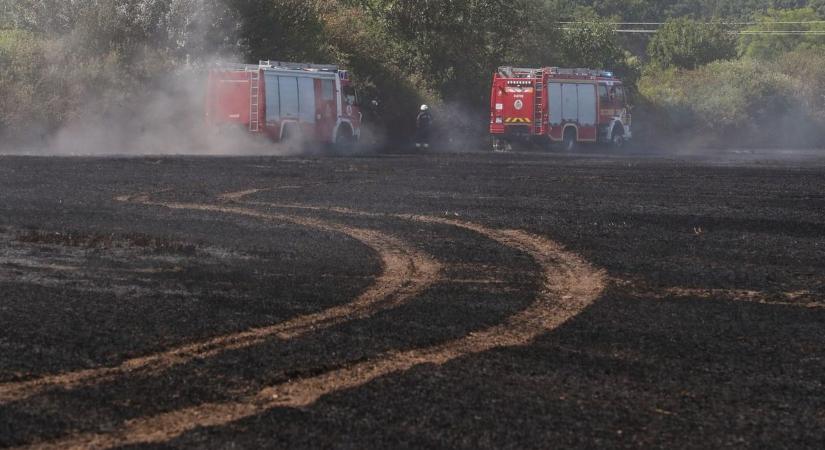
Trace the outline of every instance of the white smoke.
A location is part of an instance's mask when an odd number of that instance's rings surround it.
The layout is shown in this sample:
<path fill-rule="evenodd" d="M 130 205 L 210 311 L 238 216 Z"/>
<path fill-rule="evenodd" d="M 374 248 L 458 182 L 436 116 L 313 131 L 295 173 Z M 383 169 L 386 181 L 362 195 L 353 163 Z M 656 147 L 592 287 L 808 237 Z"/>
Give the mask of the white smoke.
<path fill-rule="evenodd" d="M 233 40 L 240 26 L 240 19 L 220 0 L 152 0 L 106 1 L 82 0 L 71 5 L 59 3 L 52 10 L 42 5 L 19 18 L 28 22 L 18 25 L 40 30 L 45 54 L 60 53 L 42 65 L 40 78 L 51 83 L 50 90 L 65 89 L 56 96 L 67 100 L 57 107 L 64 116 L 59 129 L 51 131 L 46 121 L 30 120 L 21 134 L 23 141 L 0 141 L 0 153 L 50 155 L 158 155 L 181 154 L 230 155 L 286 154 L 297 150 L 270 141 L 240 129 L 215 129 L 205 123 L 206 82 L 209 70 L 220 62 L 241 62 L 240 45 Z M 106 36 L 121 40 L 136 36 L 144 49 L 124 57 L 114 42 L 102 46 Z M 223 42 L 213 42 L 216 36 L 223 36 Z"/>
<path fill-rule="evenodd" d="M 263 137 L 257 137 L 242 129 L 215 128 L 206 124 L 204 104 L 208 66 L 186 67 L 160 81 L 155 88 L 131 105 L 122 105 L 101 115 L 94 100 L 85 106 L 80 117 L 65 124 L 49 142 L 45 150 L 48 154 L 63 155 L 133 155 L 187 154 L 230 155 L 269 154 L 284 153 L 286 149 L 273 144 Z"/>

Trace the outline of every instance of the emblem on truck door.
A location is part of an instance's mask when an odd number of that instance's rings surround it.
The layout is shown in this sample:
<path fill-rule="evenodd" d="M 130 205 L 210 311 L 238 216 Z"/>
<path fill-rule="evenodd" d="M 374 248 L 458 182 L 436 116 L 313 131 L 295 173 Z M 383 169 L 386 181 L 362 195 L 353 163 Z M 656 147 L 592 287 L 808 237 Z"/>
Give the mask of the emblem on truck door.
<path fill-rule="evenodd" d="M 516 110 L 520 110 L 524 107 L 523 102 L 521 99 L 517 99 L 514 103 L 514 107 Z"/>

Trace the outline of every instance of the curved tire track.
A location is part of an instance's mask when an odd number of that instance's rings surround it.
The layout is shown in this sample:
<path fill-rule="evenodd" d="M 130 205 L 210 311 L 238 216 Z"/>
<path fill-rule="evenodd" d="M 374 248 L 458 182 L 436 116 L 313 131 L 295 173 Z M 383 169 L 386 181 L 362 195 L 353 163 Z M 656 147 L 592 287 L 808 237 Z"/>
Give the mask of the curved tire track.
<path fill-rule="evenodd" d="M 266 220 L 289 222 L 330 232 L 346 234 L 378 252 L 382 265 L 382 272 L 372 285 L 352 302 L 315 313 L 294 318 L 278 324 L 225 335 L 172 348 L 165 351 L 129 359 L 117 366 L 96 368 L 45 376 L 31 380 L 0 385 L 0 404 L 24 399 L 54 388 L 68 389 L 103 383 L 128 374 L 158 372 L 196 359 L 209 357 L 228 351 L 257 345 L 270 338 L 291 339 L 312 331 L 326 328 L 345 321 L 367 317 L 379 311 L 396 307 L 410 300 L 435 282 L 442 266 L 428 255 L 415 249 L 398 239 L 378 231 L 356 228 L 319 220 L 307 219 L 277 214 L 266 214 L 247 209 L 195 204 L 152 202 L 147 195 L 117 197 L 117 200 L 177 209 L 219 212 L 255 217 Z"/>
<path fill-rule="evenodd" d="M 126 422 L 121 428 L 105 434 L 92 433 L 70 436 L 64 439 L 37 445 L 38 448 L 109 448 L 122 445 L 166 442 L 198 427 L 219 426 L 259 414 L 276 407 L 301 407 L 310 405 L 324 395 L 363 385 L 379 377 L 407 370 L 421 364 L 443 364 L 460 357 L 486 351 L 494 348 L 529 344 L 539 336 L 558 327 L 582 311 L 598 297 L 604 288 L 606 276 L 603 271 L 597 270 L 577 255 L 566 251 L 558 244 L 550 240 L 518 230 L 496 230 L 472 223 L 440 218 L 416 215 L 392 215 L 419 222 L 453 226 L 469 230 L 530 255 L 542 269 L 542 288 L 528 308 L 512 316 L 503 323 L 439 345 L 405 351 L 390 351 L 374 359 L 318 375 L 264 388 L 255 395 L 234 402 L 205 404 Z M 374 214 L 338 208 L 338 212 L 368 215 Z M 324 208 L 305 207 L 309 209 L 328 209 Z"/>

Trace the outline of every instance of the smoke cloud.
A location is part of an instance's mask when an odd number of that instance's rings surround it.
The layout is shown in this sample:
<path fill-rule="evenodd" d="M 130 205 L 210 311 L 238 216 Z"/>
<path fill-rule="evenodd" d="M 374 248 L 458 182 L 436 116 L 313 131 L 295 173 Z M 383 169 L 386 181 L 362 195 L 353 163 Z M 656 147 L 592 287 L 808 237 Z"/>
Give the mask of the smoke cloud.
<path fill-rule="evenodd" d="M 204 154 L 208 155 L 261 154 L 284 152 L 284 148 L 277 148 L 263 138 L 257 138 L 241 129 L 216 130 L 205 123 L 204 105 L 207 68 L 188 67 L 166 77 L 143 96 L 137 98 L 134 104 L 125 104 L 104 115 L 99 114 L 94 101 L 83 107 L 84 114 L 62 127 L 50 141 L 46 149 L 49 154 L 66 155 L 96 155 L 119 154 L 132 155 L 153 154 Z"/>
<path fill-rule="evenodd" d="M 170 2 L 157 0 L 101 1 L 82 0 L 69 5 L 58 1 L 52 8 L 42 5 L 26 11 L 22 1 L 9 11 L 16 12 L 15 29 L 0 37 L 16 43 L 0 49 L 0 64 L 6 58 L 25 68 L 22 73 L 3 78 L 5 70 L 0 70 L 0 94 L 13 93 L 24 107 L 16 109 L 8 97 L 0 105 L 6 110 L 0 119 L 0 153 L 43 155 L 165 155 L 173 154 L 246 155 L 288 154 L 301 150 L 295 146 L 278 145 L 239 129 L 214 129 L 205 123 L 206 82 L 209 70 L 221 63 L 243 61 L 242 46 L 236 36 L 242 20 L 221 0 L 175 0 Z M 3 116 L 10 120 L 3 137 Z"/>

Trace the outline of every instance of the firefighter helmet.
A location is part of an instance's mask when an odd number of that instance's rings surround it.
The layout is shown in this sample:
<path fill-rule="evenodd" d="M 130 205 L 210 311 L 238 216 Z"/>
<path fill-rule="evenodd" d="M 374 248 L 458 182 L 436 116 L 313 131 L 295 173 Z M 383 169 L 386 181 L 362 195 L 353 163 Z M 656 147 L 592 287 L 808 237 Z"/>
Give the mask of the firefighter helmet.
<path fill-rule="evenodd" d="M 429 106 L 425 104 L 421 105 L 420 109 L 421 111 L 425 111 L 429 110 Z"/>

